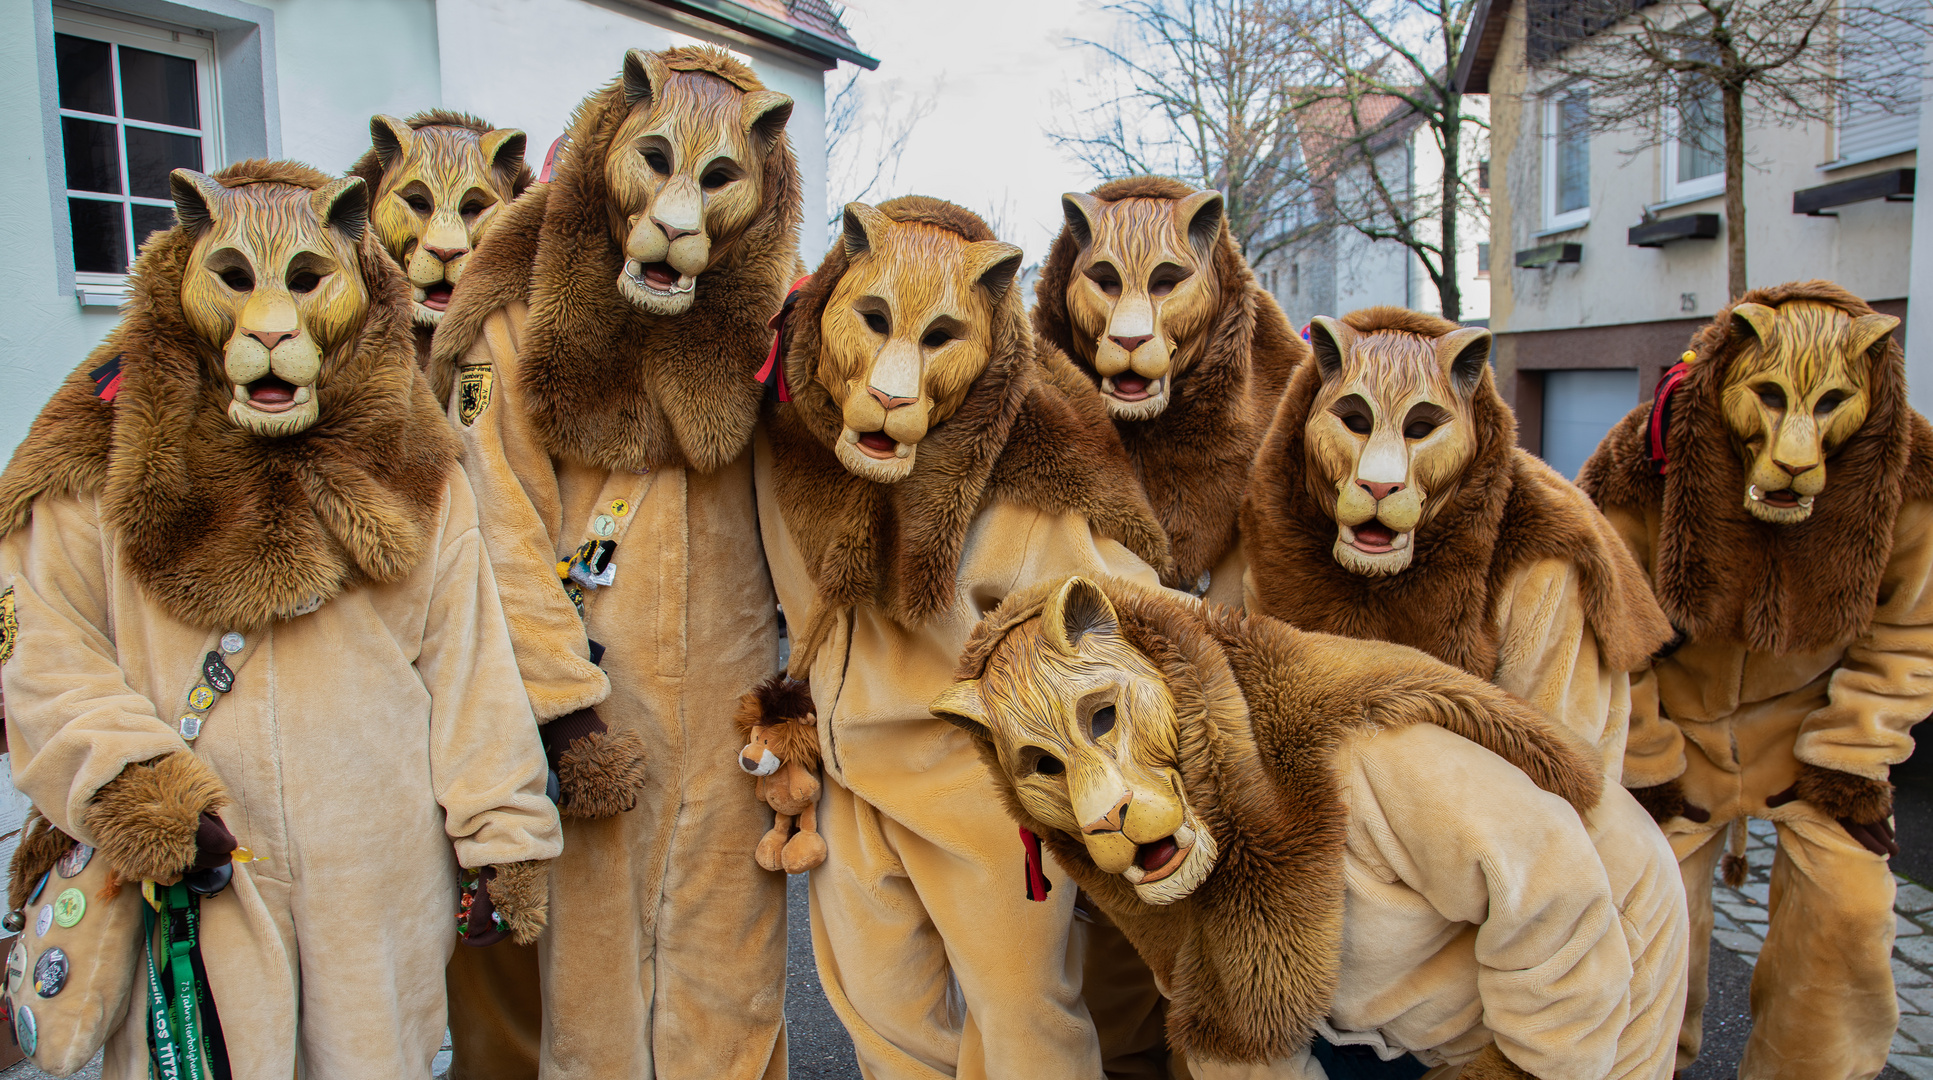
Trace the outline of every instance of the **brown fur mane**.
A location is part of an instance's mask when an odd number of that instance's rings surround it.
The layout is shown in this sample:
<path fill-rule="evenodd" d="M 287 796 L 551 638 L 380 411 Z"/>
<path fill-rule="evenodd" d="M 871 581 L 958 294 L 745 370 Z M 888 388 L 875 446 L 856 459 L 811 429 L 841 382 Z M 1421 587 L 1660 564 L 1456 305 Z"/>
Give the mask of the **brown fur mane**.
<path fill-rule="evenodd" d="M 1385 578 L 1357 575 L 1338 564 L 1332 554 L 1337 526 L 1314 492 L 1323 481 L 1311 469 L 1305 444 L 1306 423 L 1322 383 L 1317 364 L 1305 364 L 1294 375 L 1255 464 L 1242 524 L 1253 579 L 1265 613 L 1303 629 L 1410 645 L 1487 681 L 1496 673 L 1501 632 L 1494 622 L 1496 593 L 1516 570 L 1542 559 L 1564 559 L 1579 570 L 1586 616 L 1607 662 L 1617 670 L 1635 670 L 1672 635 L 1634 560 L 1589 500 L 1555 472 L 1515 446 L 1515 422 L 1486 369 L 1471 401 L 1477 448 L 1448 503 L 1415 534 L 1416 551 L 1410 568 Z M 1401 309 L 1373 308 L 1344 317 L 1358 331 L 1392 330 L 1436 336 L 1456 327 L 1446 321 Z"/>
<path fill-rule="evenodd" d="M 1339 979 L 1344 886 L 1341 866 L 1347 819 L 1333 762 L 1342 740 L 1384 726 L 1435 723 L 1512 761 L 1540 786 L 1585 809 L 1595 805 L 1602 787 L 1595 768 L 1522 702 L 1411 650 L 1302 632 L 1274 620 L 1113 581 L 1102 581 L 1128 639 L 1161 670 L 1180 718 L 1179 764 L 1188 801 L 1221 850 L 1214 871 L 1191 896 L 1163 908 L 1143 904 L 1125 880 L 1095 867 L 1079 839 L 1046 826 L 1027 815 L 984 733 L 973 733 L 1012 818 L 1038 835 L 1055 858 L 1125 934 L 1168 989 L 1170 1044 L 1192 1056 L 1242 1062 L 1278 1060 L 1307 1045 L 1327 1013 Z M 974 630 L 956 675 L 976 679 L 1008 630 L 1037 616 L 1056 582 L 1012 594 Z"/>
<path fill-rule="evenodd" d="M 1176 380 L 1172 400 L 1160 415 L 1145 421 L 1113 421 L 1168 538 L 1174 565 L 1162 577 L 1168 586 L 1190 589 L 1238 543 L 1238 519 L 1247 475 L 1283 387 L 1309 351 L 1272 298 L 1255 281 L 1224 220 L 1212 253 L 1220 288 L 1216 315 L 1203 333 L 1209 342 L 1194 367 Z M 1036 286 L 1032 322 L 1037 339 L 1060 353 L 1097 388 L 1100 378 L 1075 344 L 1065 293 L 1080 249 L 1065 224 L 1049 251 Z M 1189 185 L 1167 177 L 1147 176 L 1109 181 L 1090 193 L 1108 203 L 1129 198 L 1182 199 L 1195 191 Z"/>
<path fill-rule="evenodd" d="M 1071 372 L 1044 371 L 1023 317 L 1017 289 L 1011 289 L 994 308 L 991 357 L 955 414 L 933 429 L 920 444 L 919 465 L 908 478 L 892 486 L 858 478 L 842 467 L 831 449 L 844 423 L 828 389 L 817 380 L 821 316 L 848 264 L 843 246 L 835 245 L 804 288 L 788 324 L 786 370 L 793 401 L 776 407 L 769 424 L 780 509 L 817 584 L 819 612 L 859 604 L 876 604 L 901 625 L 919 625 L 951 605 L 966 531 L 983 506 L 1002 499 L 1048 511 L 1083 513 L 1101 534 L 1115 539 L 1158 568 L 1167 564 L 1167 546 L 1159 525 L 1136 489 L 1130 465 L 1096 394 L 1069 395 Z M 878 209 L 896 221 L 919 221 L 954 231 L 971 242 L 994 239 L 983 222 L 965 209 L 921 196 L 883 202 Z"/>
<path fill-rule="evenodd" d="M 783 763 L 796 762 L 815 772 L 821 765 L 821 752 L 816 723 L 816 710 L 807 683 L 775 675 L 742 696 L 734 721 L 742 737 L 750 739 L 755 728 L 767 728 L 770 748 Z"/>
<path fill-rule="evenodd" d="M 117 531 L 129 566 L 153 600 L 182 620 L 200 626 L 256 626 L 288 614 L 315 596 L 326 600 L 362 580 L 396 581 L 415 567 L 438 523 L 457 446 L 441 410 L 416 371 L 406 281 L 369 230 L 359 246 L 362 280 L 371 304 L 360 332 L 324 359 L 318 423 L 297 435 L 275 438 L 250 435 L 227 419 L 228 390 L 220 353 L 200 340 L 187 323 L 179 298 L 194 239 L 178 226 L 147 240 L 137 261 L 123 320 L 67 379 L 37 418 L 0 480 L 0 537 L 25 526 L 41 496 L 99 496 L 104 523 Z M 333 179 L 296 163 L 249 161 L 214 174 L 226 187 L 277 182 L 315 190 Z M 113 403 L 100 399 L 88 372 L 119 357 L 122 385 Z"/>
<path fill-rule="evenodd" d="M 413 131 L 433 126 L 460 128 L 481 136 L 494 129 L 492 125 L 474 115 L 440 108 L 434 108 L 411 115 L 405 121 Z M 378 155 L 373 147 L 366 151 L 348 171 L 348 175 L 354 175 L 363 179 L 367 185 L 372 200 L 382 181 L 383 167 Z M 515 175 L 510 177 L 512 197 L 521 195 L 534 181 L 534 175 L 526 163 L 519 159 Z"/>
<path fill-rule="evenodd" d="M 1733 304 L 1723 309 L 1690 342 L 1698 360 L 1672 397 L 1666 449 L 1670 472 L 1660 477 L 1649 464 L 1649 402 L 1640 405 L 1615 426 L 1586 463 L 1577 483 L 1604 507 L 1661 515 L 1653 583 L 1659 601 L 1675 626 L 1694 639 L 1732 641 L 1775 654 L 1813 652 L 1846 645 L 1867 630 L 1876 604 L 1881 577 L 1892 552 L 1894 521 L 1903 502 L 1933 500 L 1933 427 L 1907 404 L 1903 349 L 1892 334 L 1872 346 L 1868 417 L 1859 430 L 1828 457 L 1828 479 L 1812 514 L 1802 523 L 1781 526 L 1760 522 L 1742 507 L 1746 475 L 1720 404 L 1726 373 L 1750 337 L 1734 326 Z M 1830 304 L 1855 317 L 1873 311 L 1867 303 L 1832 282 L 1816 280 L 1751 290 L 1738 300 L 1775 307 L 1800 298 Z"/>
<path fill-rule="evenodd" d="M 1460 328 L 1458 324 L 1434 315 L 1392 305 L 1379 305 L 1357 310 L 1341 317 L 1340 321 L 1362 334 L 1386 331 L 1406 333 L 1433 339 L 1446 335 Z"/>
<path fill-rule="evenodd" d="M 617 292 L 616 281 L 625 261 L 604 169 L 614 137 L 630 112 L 620 77 L 579 104 L 549 183 L 535 186 L 507 209 L 477 248 L 435 336 L 430 372 L 440 397 L 447 399 L 456 372 L 490 315 L 517 300 L 530 303 L 516 372 L 535 427 L 552 455 L 595 466 L 628 471 L 686 465 L 707 472 L 735 459 L 747 446 L 763 392 L 752 377 L 771 343 L 766 321 L 776 312 L 799 265 L 795 249 L 803 189 L 788 137 L 776 138 L 765 156 L 759 213 L 714 267 L 699 277 L 693 307 L 679 316 L 654 316 L 641 311 Z M 762 87 L 754 73 L 719 48 L 682 46 L 660 54 L 675 72 L 713 75 L 743 90 Z"/>

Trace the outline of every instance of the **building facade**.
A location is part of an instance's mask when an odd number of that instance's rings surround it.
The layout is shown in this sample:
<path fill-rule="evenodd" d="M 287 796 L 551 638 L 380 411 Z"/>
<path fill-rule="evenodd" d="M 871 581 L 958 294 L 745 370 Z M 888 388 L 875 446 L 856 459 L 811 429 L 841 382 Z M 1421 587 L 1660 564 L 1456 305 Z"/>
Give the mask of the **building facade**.
<path fill-rule="evenodd" d="M 1706 117 L 1673 117 L 1664 144 L 1636 150 L 1643 137 L 1629 132 L 1592 133 L 1584 117 L 1588 87 L 1563 82 L 1532 57 L 1527 8 L 1555 0 L 1487 0 L 1473 18 L 1458 77 L 1464 92 L 1490 94 L 1493 175 L 1489 281 L 1498 385 L 1517 410 L 1520 443 L 1572 476 L 1611 424 L 1651 394 L 1662 371 L 1677 361 L 1692 333 L 1728 301 L 1722 145 L 1715 106 Z M 1749 282 L 1754 286 L 1811 278 L 1833 279 L 1888 313 L 1906 318 L 1914 213 L 1911 198 L 1920 116 L 1839 110 L 1837 123 L 1776 127 L 1747 125 L 1745 185 Z"/>
<path fill-rule="evenodd" d="M 498 126 L 523 129 L 534 168 L 584 96 L 617 75 L 626 49 L 707 43 L 731 49 L 797 104 L 788 128 L 800 163 L 808 208 L 825 203 L 824 73 L 841 59 L 871 67 L 824 0 L 169 0 L 10 1 L 0 9 L 0 129 L 11 151 L 0 163 L 0 234 L 9 252 L 0 269 L 0 448 L 9 454 L 56 386 L 117 321 L 126 270 L 140 237 L 173 221 L 166 174 L 183 165 L 209 172 L 247 158 L 294 158 L 331 173 L 345 171 L 368 146 L 370 117 L 441 107 L 473 113 Z M 813 263 L 826 244 L 825 226 L 808 213 L 800 250 Z"/>

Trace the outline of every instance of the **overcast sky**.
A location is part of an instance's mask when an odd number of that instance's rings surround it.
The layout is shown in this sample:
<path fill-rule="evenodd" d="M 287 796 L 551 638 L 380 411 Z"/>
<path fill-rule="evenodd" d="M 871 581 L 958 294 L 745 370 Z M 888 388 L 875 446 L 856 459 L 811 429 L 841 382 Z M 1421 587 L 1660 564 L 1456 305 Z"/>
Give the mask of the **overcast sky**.
<path fill-rule="evenodd" d="M 1040 260 L 1060 226 L 1059 196 L 1067 190 L 1086 190 L 1099 181 L 1092 172 L 1052 144 L 1045 131 L 1063 121 L 1063 107 L 1057 104 L 1072 80 L 1090 63 L 1086 51 L 1067 44 L 1069 36 L 1110 38 L 1097 0 L 846 0 L 846 22 L 862 50 L 882 61 L 878 70 L 862 76 L 873 94 L 929 94 L 935 99 L 934 111 L 917 127 L 901 163 L 897 182 L 881 195 L 922 194 L 945 198 L 989 217 L 1003 239 L 1023 246 L 1029 263 Z"/>

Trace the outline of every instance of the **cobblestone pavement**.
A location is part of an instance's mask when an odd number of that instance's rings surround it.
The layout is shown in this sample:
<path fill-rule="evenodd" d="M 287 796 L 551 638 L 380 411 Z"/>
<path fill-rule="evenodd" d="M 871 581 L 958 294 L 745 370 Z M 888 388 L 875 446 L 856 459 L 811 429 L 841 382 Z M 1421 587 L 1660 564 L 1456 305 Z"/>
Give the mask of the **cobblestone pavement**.
<path fill-rule="evenodd" d="M 1896 873 L 1898 888 L 1895 907 L 1897 935 L 1892 962 L 1902 1018 L 1883 1078 L 1902 1075 L 1919 1080 L 1933 1080 L 1933 931 L 1933 891 Z M 1714 941 L 1750 963 L 1757 959 L 1766 931 L 1770 871 L 1776 848 L 1776 829 L 1771 822 L 1755 819 L 1748 822 L 1748 880 L 1736 890 L 1717 880 L 1714 887 Z"/>

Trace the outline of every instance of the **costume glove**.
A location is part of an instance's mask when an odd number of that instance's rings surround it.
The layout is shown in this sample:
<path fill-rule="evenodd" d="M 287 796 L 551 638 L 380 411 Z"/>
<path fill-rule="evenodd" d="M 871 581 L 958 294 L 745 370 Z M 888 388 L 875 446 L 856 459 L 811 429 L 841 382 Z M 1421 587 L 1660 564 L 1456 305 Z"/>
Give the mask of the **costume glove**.
<path fill-rule="evenodd" d="M 1649 787 L 1628 789 L 1630 793 L 1649 814 L 1661 825 L 1676 817 L 1681 816 L 1695 823 L 1704 823 L 1710 821 L 1710 811 L 1688 803 L 1685 799 L 1681 780 L 1675 778 L 1662 784 Z"/>
<path fill-rule="evenodd" d="M 1896 857 L 1900 852 L 1890 820 L 1893 802 L 1893 787 L 1890 783 L 1801 762 L 1799 778 L 1792 786 L 1766 799 L 1766 806 L 1775 808 L 1796 800 L 1806 802 L 1835 819 L 1850 836 L 1871 852 L 1884 858 Z"/>
<path fill-rule="evenodd" d="M 645 778 L 644 742 L 634 730 L 613 734 L 593 709 L 586 708 L 561 716 L 541 725 L 539 731 L 550 767 L 557 774 L 562 798 L 558 808 L 564 816 L 583 818 L 604 818 L 628 811 L 635 806 Z"/>
<path fill-rule="evenodd" d="M 131 763 L 96 793 L 83 814 L 83 823 L 96 839 L 96 846 L 124 881 L 151 880 L 169 885 L 180 880 L 184 872 L 201 867 L 204 858 L 225 860 L 236 844 L 233 836 L 214 815 L 226 801 L 219 778 L 191 752 L 179 751 L 145 762 Z M 204 829 L 209 844 L 204 850 Z"/>
<path fill-rule="evenodd" d="M 465 946 L 485 947 L 511 937 L 520 945 L 533 944 L 547 924 L 548 864 L 542 860 L 483 867 L 468 917 L 468 930 L 463 939 Z"/>

